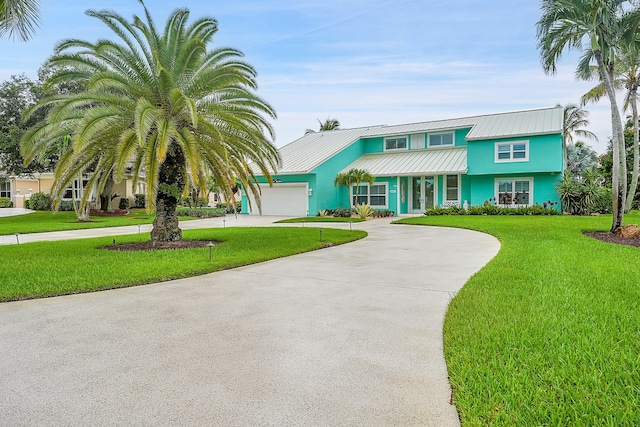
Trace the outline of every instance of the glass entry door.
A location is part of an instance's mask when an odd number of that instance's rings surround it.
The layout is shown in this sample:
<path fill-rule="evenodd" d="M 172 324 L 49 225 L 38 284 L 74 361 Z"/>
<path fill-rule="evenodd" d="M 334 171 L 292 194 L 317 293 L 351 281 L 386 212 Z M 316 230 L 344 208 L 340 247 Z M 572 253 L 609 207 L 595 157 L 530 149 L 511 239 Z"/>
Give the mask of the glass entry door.
<path fill-rule="evenodd" d="M 435 188 L 435 176 L 421 176 L 419 177 L 411 177 L 411 202 L 410 211 L 413 213 L 422 213 L 426 209 L 431 208 L 435 206 L 436 189 Z"/>

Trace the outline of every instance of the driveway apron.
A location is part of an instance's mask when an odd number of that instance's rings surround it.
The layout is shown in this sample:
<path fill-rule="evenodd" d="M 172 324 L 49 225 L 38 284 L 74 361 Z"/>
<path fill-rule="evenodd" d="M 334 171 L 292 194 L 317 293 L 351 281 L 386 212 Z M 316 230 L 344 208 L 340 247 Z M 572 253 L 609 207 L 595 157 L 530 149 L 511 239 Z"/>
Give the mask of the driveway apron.
<path fill-rule="evenodd" d="M 157 284 L 87 294 L 0 304 L 0 425 L 191 425 L 258 426 L 354 425 L 363 426 L 459 426 L 455 405 L 450 405 L 450 392 L 442 345 L 442 322 L 448 303 L 465 282 L 497 253 L 500 245 L 494 237 L 466 230 L 396 225 L 376 219 L 360 225 L 370 236 L 357 242 L 218 273 Z"/>

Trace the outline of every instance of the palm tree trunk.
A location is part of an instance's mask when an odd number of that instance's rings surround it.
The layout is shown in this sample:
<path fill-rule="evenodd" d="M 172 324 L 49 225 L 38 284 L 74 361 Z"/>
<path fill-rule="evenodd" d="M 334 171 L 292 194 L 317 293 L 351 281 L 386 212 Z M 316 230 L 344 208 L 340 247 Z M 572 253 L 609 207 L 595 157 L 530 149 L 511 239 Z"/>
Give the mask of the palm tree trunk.
<path fill-rule="evenodd" d="M 598 66 L 610 103 L 610 108 L 613 138 L 612 145 L 613 162 L 612 169 L 612 212 L 613 214 L 611 232 L 622 226 L 624 217 L 624 213 L 626 189 L 626 162 L 621 163 L 620 159 L 624 154 L 624 140 L 622 122 L 617 104 L 612 75 L 606 68 L 603 60 L 601 51 L 597 50 L 594 52 Z"/>
<path fill-rule="evenodd" d="M 184 188 L 186 178 L 184 166 L 184 157 L 179 146 L 172 144 L 163 163 L 160 168 L 159 175 L 159 188 L 156 199 L 156 216 L 153 222 L 153 228 L 151 232 L 151 240 L 164 242 L 173 241 L 177 241 L 182 239 L 182 231 L 179 227 L 178 222 L 178 216 L 176 211 L 182 188 Z"/>
<path fill-rule="evenodd" d="M 637 189 L 640 165 L 640 150 L 639 146 L 640 134 L 639 136 L 640 127 L 637 106 L 637 84 L 634 82 L 631 89 L 630 98 L 632 109 L 633 131 L 633 168 L 630 187 L 627 195 L 625 209 L 625 213 L 627 213 L 631 210 Z"/>
<path fill-rule="evenodd" d="M 106 183 L 101 195 L 99 196 L 100 200 L 100 210 L 104 212 L 108 212 L 110 213 L 114 212 L 112 200 L 112 193 L 114 182 L 112 173 L 110 175 Z"/>

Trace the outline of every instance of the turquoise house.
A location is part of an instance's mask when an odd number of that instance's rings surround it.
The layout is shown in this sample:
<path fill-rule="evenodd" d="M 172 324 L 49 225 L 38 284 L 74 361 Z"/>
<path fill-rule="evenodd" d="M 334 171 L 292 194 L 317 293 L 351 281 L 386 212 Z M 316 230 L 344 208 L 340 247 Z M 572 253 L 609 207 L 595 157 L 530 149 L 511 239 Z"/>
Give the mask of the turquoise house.
<path fill-rule="evenodd" d="M 274 183 L 270 188 L 262 176 L 256 176 L 261 188 L 262 215 L 314 216 L 322 209 L 349 208 L 351 201 L 368 204 L 375 209 L 388 209 L 397 214 L 421 213 L 429 207 L 479 205 L 486 201 L 512 207 L 559 201 L 556 186 L 564 171 L 563 108 L 558 107 L 389 126 L 385 125 L 311 133 L 279 149 L 282 159 L 282 167 L 273 173 Z M 364 169 L 376 177 L 374 185 L 360 184 L 357 197 L 353 188 L 336 187 L 333 183 L 337 174 L 352 168 Z M 251 198 L 251 210 L 246 195 L 243 191 L 242 212 L 246 214 L 259 214 L 256 202 Z"/>

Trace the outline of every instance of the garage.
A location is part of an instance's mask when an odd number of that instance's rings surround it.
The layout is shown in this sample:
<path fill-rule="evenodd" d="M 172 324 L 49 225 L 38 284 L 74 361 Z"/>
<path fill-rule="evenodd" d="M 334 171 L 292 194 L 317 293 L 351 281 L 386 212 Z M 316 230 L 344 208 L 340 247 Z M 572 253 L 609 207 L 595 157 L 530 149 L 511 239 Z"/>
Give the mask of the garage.
<path fill-rule="evenodd" d="M 299 217 L 307 216 L 308 212 L 308 192 L 307 183 L 276 183 L 271 187 L 265 185 L 261 185 L 262 215 L 273 215 Z M 247 194 L 251 199 L 251 209 L 250 214 L 257 215 L 260 213 L 258 207 L 252 194 Z"/>

